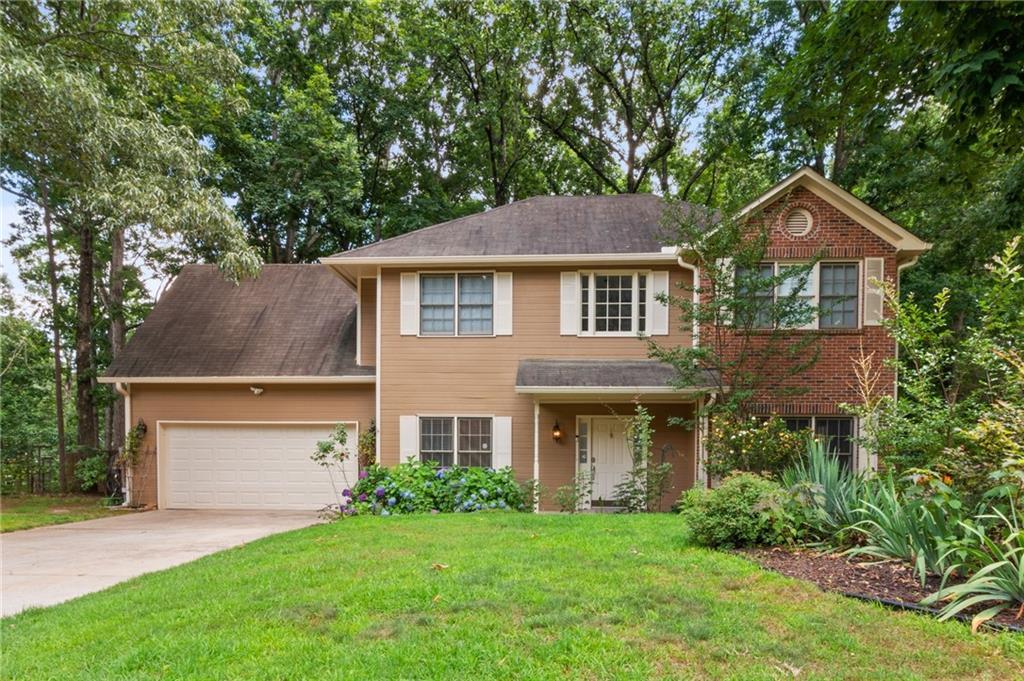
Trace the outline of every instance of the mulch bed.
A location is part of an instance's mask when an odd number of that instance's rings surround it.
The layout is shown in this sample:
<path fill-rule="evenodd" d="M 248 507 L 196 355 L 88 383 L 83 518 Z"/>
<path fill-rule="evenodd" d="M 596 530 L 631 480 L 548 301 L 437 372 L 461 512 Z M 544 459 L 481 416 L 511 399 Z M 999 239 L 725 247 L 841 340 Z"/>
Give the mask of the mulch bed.
<path fill-rule="evenodd" d="M 929 577 L 923 588 L 910 566 L 897 561 L 877 563 L 852 559 L 840 554 L 822 553 L 800 548 L 773 547 L 741 550 L 737 552 L 767 569 L 788 576 L 812 582 L 823 590 L 870 599 L 876 599 L 909 606 L 921 607 L 918 602 L 939 589 L 941 580 L 937 577 Z M 1016 608 L 1003 611 L 990 623 L 1024 629 L 1024 618 L 1016 619 Z M 963 611 L 969 616 L 986 609 L 988 604 Z M 935 614 L 941 608 L 930 608 Z"/>

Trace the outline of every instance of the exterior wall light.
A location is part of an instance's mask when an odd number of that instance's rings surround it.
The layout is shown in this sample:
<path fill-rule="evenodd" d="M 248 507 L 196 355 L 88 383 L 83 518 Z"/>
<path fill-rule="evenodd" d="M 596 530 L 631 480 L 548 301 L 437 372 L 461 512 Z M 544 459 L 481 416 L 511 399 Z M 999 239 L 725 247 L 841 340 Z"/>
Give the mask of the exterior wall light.
<path fill-rule="evenodd" d="M 560 442 L 562 437 L 562 431 L 556 419 L 552 431 L 552 437 L 556 442 Z"/>
<path fill-rule="evenodd" d="M 255 386 L 250 386 L 250 389 L 255 396 L 259 396 L 264 392 L 264 388 L 260 386 L 257 386 L 253 385 Z"/>

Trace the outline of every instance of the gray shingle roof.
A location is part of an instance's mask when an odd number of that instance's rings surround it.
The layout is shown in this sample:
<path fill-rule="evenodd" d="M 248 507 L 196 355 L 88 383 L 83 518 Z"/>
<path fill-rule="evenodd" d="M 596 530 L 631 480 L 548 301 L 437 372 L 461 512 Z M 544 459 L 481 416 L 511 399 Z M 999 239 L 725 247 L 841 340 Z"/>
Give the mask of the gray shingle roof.
<path fill-rule="evenodd" d="M 516 383 L 517 388 L 600 387 L 616 388 L 652 387 L 659 388 L 671 387 L 678 377 L 675 367 L 655 360 L 595 359 L 591 360 L 539 359 L 526 359 L 519 362 Z M 705 373 L 705 379 L 699 387 L 709 387 L 713 385 L 710 374 Z"/>
<path fill-rule="evenodd" d="M 214 265 L 189 265 L 184 268 L 109 369 L 106 376 L 122 378 L 142 377 L 279 376 L 333 376 L 373 375 L 374 368 L 355 365 L 355 322 L 356 294 L 322 265 L 265 265 L 259 277 L 234 284 L 226 280 Z"/>
<path fill-rule="evenodd" d="M 661 220 L 667 204 L 659 197 L 647 193 L 603 196 L 537 196 L 484 212 L 459 218 L 331 256 L 337 258 L 532 255 L 603 254 L 608 253 L 657 253 L 666 242 Z"/>

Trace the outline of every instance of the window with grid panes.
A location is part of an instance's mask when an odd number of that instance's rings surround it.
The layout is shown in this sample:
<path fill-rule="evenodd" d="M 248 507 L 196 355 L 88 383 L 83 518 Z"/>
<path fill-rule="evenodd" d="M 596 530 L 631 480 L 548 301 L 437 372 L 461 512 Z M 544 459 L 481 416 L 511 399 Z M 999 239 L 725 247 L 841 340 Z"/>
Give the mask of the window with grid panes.
<path fill-rule="evenodd" d="M 446 467 L 454 465 L 454 452 L 453 419 L 449 417 L 421 417 L 419 421 L 420 425 L 420 456 L 422 463 L 433 462 Z"/>
<path fill-rule="evenodd" d="M 820 263 L 819 268 L 820 287 L 819 292 L 819 328 L 857 328 L 857 321 L 859 272 L 857 263 Z"/>
<path fill-rule="evenodd" d="M 639 273 L 583 273 L 580 277 L 580 331 L 585 334 L 626 334 L 646 331 L 648 274 Z"/>
<path fill-rule="evenodd" d="M 491 439 L 492 429 L 492 418 L 465 417 L 457 419 L 459 432 L 458 447 L 458 460 L 460 466 L 469 467 L 491 467 L 492 459 L 492 443 Z"/>

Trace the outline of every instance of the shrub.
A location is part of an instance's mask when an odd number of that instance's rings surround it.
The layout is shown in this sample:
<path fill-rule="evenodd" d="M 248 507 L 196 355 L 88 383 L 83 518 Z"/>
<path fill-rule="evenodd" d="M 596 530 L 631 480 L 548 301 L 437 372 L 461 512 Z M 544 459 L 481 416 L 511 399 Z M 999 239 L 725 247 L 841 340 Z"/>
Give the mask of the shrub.
<path fill-rule="evenodd" d="M 765 419 L 758 417 L 742 419 L 724 416 L 716 417 L 712 437 L 708 439 L 707 472 L 713 476 L 720 477 L 737 470 L 777 476 L 789 465 L 800 458 L 804 449 L 805 435 L 789 431 L 783 421 L 776 417 Z"/>
<path fill-rule="evenodd" d="M 778 543 L 786 537 L 788 529 L 784 508 L 785 494 L 780 484 L 753 473 L 737 473 L 728 477 L 715 490 L 693 489 L 685 491 L 679 502 L 680 513 L 688 525 L 691 538 L 695 543 L 709 547 L 730 548 Z"/>
<path fill-rule="evenodd" d="M 75 465 L 74 473 L 82 487 L 83 491 L 91 491 L 96 490 L 101 483 L 106 480 L 108 469 L 108 462 L 109 456 L 105 453 L 100 452 L 82 459 Z"/>
<path fill-rule="evenodd" d="M 526 500 L 522 489 L 515 479 L 510 468 L 496 469 L 470 468 L 444 468 L 412 460 L 394 467 L 371 466 L 360 473 L 360 478 L 353 488 L 341 491 L 345 502 L 340 506 L 344 515 L 362 514 L 389 515 L 416 513 L 469 512 L 488 510 L 527 510 Z"/>

